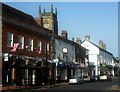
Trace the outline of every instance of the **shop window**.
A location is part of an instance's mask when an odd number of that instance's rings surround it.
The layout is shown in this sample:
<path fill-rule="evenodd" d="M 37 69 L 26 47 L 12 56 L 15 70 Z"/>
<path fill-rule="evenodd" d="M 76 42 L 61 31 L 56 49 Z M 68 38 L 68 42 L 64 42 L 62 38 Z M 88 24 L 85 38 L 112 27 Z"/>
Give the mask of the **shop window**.
<path fill-rule="evenodd" d="M 50 47 L 49 44 L 49 43 L 46 43 L 46 48 L 48 52 Z"/>

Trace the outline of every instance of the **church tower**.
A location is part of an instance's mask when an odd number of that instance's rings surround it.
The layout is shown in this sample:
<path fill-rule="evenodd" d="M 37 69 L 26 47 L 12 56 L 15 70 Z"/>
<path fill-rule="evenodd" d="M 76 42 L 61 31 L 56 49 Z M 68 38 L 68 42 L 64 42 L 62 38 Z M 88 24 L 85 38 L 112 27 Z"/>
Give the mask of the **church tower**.
<path fill-rule="evenodd" d="M 41 10 L 41 6 L 39 6 L 39 17 L 34 19 L 36 20 L 36 22 L 41 25 L 41 26 L 50 30 L 52 30 L 53 33 L 58 34 L 58 27 L 57 14 L 57 8 L 55 8 L 55 14 L 54 12 L 53 3 L 51 6 L 51 11 L 50 12 L 46 12 L 44 8 L 43 13 Z"/>

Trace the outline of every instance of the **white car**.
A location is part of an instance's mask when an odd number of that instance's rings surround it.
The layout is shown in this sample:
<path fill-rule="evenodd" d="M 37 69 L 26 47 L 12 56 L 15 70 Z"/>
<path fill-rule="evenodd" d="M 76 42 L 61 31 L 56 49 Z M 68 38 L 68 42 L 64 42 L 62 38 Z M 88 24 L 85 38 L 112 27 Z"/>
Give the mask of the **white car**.
<path fill-rule="evenodd" d="M 99 76 L 99 80 L 102 81 L 107 81 L 108 79 L 106 74 L 103 74 Z"/>
<path fill-rule="evenodd" d="M 78 84 L 83 82 L 81 78 L 80 80 L 80 77 L 75 76 L 71 76 L 69 80 L 69 84 Z"/>

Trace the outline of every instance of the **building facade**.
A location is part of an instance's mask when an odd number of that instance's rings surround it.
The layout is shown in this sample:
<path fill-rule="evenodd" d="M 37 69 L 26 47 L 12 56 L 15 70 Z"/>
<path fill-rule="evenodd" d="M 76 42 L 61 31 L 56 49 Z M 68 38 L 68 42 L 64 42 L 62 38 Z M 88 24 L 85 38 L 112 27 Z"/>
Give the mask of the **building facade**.
<path fill-rule="evenodd" d="M 75 47 L 72 41 L 68 40 L 66 36 L 67 36 L 67 32 L 66 31 L 62 31 L 61 36 L 56 35 L 55 40 L 55 50 L 56 54 L 55 55 L 55 59 L 58 59 L 57 65 L 58 69 L 57 69 L 58 71 L 57 78 L 58 76 L 57 80 L 60 81 L 67 81 L 71 75 L 76 75 L 74 74 L 75 72 L 74 68 L 75 70 L 75 64 L 77 63 L 75 59 Z"/>
<path fill-rule="evenodd" d="M 114 54 L 112 54 L 105 49 L 100 47 L 103 47 L 101 44 L 101 40 L 100 42 L 100 46 L 98 46 L 90 41 L 90 36 L 86 36 L 84 41 L 82 42 L 81 46 L 82 46 L 87 49 L 89 50 L 88 53 L 88 57 L 89 67 L 90 75 L 95 76 L 99 76 L 101 73 L 110 72 L 113 70 L 110 71 L 107 67 L 111 62 L 112 64 L 113 55 Z M 104 46 L 106 48 L 105 44 Z"/>
<path fill-rule="evenodd" d="M 2 85 L 37 85 L 48 84 L 50 81 L 51 76 L 52 78 L 52 68 L 50 63 L 51 59 L 51 37 L 50 30 L 46 29 L 42 27 L 37 24 L 32 16 L 24 13 L 7 5 L 3 4 L 2 5 L 2 17 L 1 15 L 2 21 L 2 29 L 1 33 L 2 40 L 1 44 L 2 50 L 1 49 L 2 57 Z"/>
<path fill-rule="evenodd" d="M 56 72 L 57 77 L 56 80 L 60 82 L 63 81 L 69 81 L 67 80 L 71 77 L 69 76 L 77 76 L 81 77 L 83 75 L 85 67 L 86 50 L 86 49 L 81 46 L 79 46 L 81 45 L 77 43 L 68 39 L 68 36 L 67 31 L 63 30 L 61 34 L 61 36 L 56 35 L 55 38 L 55 59 L 58 59 L 56 60 L 57 70 L 57 74 Z"/>

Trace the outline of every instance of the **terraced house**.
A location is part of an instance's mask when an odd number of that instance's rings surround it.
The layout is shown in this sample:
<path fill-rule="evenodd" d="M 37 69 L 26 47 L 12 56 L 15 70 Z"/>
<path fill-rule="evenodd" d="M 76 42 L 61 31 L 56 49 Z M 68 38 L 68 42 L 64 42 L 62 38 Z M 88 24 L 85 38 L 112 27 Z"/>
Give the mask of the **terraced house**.
<path fill-rule="evenodd" d="M 90 41 L 90 37 L 88 34 L 86 37 L 85 35 L 85 39 L 82 43 L 81 46 L 82 46 L 89 50 L 88 53 L 89 60 L 88 58 L 89 63 L 89 67 L 90 75 L 95 76 L 100 76 L 98 75 L 102 74 L 106 72 L 109 73 L 109 74 L 114 76 L 114 63 L 115 65 L 113 58 L 113 54 L 106 50 L 106 45 L 101 41 L 103 40 L 100 40 L 99 45 L 99 46 Z"/>

